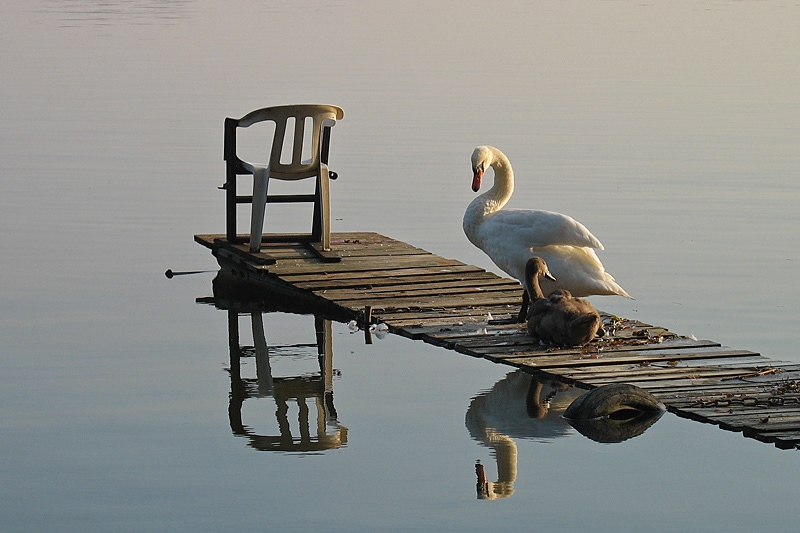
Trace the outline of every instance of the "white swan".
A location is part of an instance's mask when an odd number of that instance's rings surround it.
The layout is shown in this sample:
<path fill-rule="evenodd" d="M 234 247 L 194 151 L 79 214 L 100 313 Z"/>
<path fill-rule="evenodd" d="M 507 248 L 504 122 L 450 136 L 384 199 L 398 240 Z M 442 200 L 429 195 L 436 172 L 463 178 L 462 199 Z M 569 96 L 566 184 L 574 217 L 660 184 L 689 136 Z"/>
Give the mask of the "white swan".
<path fill-rule="evenodd" d="M 470 242 L 485 252 L 499 268 L 525 285 L 525 269 L 528 259 L 537 255 L 545 260 L 556 281 L 542 280 L 542 290 L 546 294 L 558 289 L 566 289 L 577 297 L 596 295 L 617 295 L 632 298 L 605 270 L 594 249 L 603 249 L 603 245 L 583 225 L 567 215 L 539 210 L 501 209 L 511 197 L 514 187 L 514 176 L 509 160 L 499 149 L 489 146 L 480 146 L 474 150 L 471 161 L 474 174 L 472 190 L 478 193 L 484 172 L 490 167 L 494 170 L 494 183 L 491 189 L 474 199 L 467 208 L 463 220 L 463 229 Z M 525 291 L 519 320 L 523 321 L 527 311 L 528 295 Z"/>

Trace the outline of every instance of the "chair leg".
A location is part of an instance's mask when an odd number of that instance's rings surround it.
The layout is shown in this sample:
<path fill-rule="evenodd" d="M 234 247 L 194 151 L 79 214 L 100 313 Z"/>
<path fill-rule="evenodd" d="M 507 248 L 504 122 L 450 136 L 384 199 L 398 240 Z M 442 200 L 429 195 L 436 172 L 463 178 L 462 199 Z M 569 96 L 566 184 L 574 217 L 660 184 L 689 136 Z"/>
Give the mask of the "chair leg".
<path fill-rule="evenodd" d="M 322 164 L 319 186 L 319 194 L 321 233 L 321 241 L 322 249 L 326 251 L 330 251 L 330 183 L 329 174 L 326 166 Z"/>
<path fill-rule="evenodd" d="M 267 198 L 267 193 L 269 177 L 269 169 L 257 169 L 253 175 L 253 193 L 250 234 L 250 253 L 257 253 L 260 251 Z"/>

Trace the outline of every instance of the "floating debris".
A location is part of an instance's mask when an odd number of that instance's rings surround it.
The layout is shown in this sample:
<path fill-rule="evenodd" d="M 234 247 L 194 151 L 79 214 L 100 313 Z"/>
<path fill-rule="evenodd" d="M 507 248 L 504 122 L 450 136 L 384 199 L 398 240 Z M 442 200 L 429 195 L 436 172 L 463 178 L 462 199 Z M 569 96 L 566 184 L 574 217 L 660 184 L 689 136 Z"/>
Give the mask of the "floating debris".
<path fill-rule="evenodd" d="M 373 334 L 380 340 L 385 338 L 389 333 L 389 327 L 384 323 L 379 323 L 377 324 L 373 324 L 369 327 L 369 331 Z"/>

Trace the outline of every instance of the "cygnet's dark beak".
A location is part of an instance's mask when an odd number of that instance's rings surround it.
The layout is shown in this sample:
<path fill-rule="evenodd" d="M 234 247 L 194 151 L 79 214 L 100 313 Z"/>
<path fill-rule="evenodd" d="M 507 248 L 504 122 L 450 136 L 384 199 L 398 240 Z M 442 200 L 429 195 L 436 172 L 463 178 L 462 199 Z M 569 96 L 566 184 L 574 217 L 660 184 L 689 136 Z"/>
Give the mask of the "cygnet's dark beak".
<path fill-rule="evenodd" d="M 557 279 L 553 276 L 549 270 L 548 270 L 544 273 L 544 277 L 552 281 L 557 281 Z"/>

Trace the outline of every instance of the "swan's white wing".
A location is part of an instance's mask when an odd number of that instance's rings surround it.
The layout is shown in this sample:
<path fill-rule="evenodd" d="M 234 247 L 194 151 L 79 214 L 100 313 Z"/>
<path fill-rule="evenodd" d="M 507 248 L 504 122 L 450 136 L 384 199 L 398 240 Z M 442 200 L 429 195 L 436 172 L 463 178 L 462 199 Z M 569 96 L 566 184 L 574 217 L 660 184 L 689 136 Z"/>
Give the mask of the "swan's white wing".
<path fill-rule="evenodd" d="M 603 249 L 601 242 L 582 224 L 569 216 L 554 212 L 539 210 L 528 210 L 502 209 L 487 216 L 482 225 L 482 229 L 491 233 L 491 238 L 502 239 L 532 247 L 555 246 L 573 246 Z"/>
<path fill-rule="evenodd" d="M 629 298 L 632 298 L 615 280 L 605 269 L 593 249 L 586 247 L 547 247 L 532 250 L 532 254 L 542 257 L 547 263 L 550 270 L 557 279 L 556 283 L 545 279 L 540 280 L 541 288 L 545 294 L 558 288 L 566 288 L 576 296 L 586 296 L 602 294 L 615 294 Z"/>

